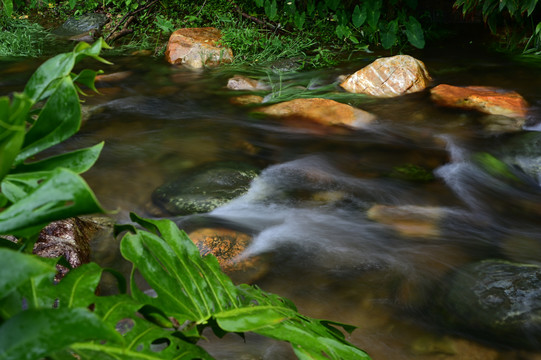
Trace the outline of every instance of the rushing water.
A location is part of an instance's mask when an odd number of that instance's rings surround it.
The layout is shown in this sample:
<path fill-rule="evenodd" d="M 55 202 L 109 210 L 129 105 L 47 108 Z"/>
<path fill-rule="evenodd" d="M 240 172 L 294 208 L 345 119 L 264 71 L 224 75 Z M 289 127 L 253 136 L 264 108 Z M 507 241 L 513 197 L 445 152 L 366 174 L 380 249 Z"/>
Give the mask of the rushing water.
<path fill-rule="evenodd" d="M 322 71 L 278 74 L 272 70 L 228 67 L 198 72 L 172 67 L 159 60 L 134 57 L 113 59 L 115 65 L 105 68 L 108 73 L 127 72 L 125 79 L 100 83 L 102 94 L 86 98 L 85 106 L 92 114 L 79 133 L 61 148 L 81 148 L 104 140 L 106 144 L 99 162 L 85 177 L 105 207 L 115 210 L 118 221 L 126 221 L 130 210 L 145 216 L 164 216 L 152 205 L 151 194 L 157 187 L 186 170 L 211 161 L 228 160 L 247 162 L 263 169 L 246 195 L 195 219 L 233 226 L 255 236 L 245 255 L 263 255 L 270 269 L 255 282 L 264 289 L 291 298 L 305 315 L 350 323 L 359 327 L 349 339 L 376 359 L 498 359 L 541 358 L 538 354 L 492 339 L 486 334 L 473 334 L 444 324 L 431 311 L 447 275 L 460 266 L 483 259 L 500 258 L 526 263 L 541 262 L 540 194 L 537 184 L 515 186 L 489 174 L 470 159 L 472 154 L 486 151 L 497 154 L 506 135 L 495 135 L 484 130 L 481 114 L 439 108 L 432 104 L 426 92 L 390 99 L 377 100 L 362 96 L 349 96 L 346 102 L 378 115 L 378 121 L 365 130 L 306 128 L 249 115 L 252 108 L 230 104 L 230 98 L 239 94 L 224 88 L 228 78 L 237 73 L 256 75 L 271 83 L 275 97 L 292 91 L 305 95 L 367 64 L 369 58 Z M 532 104 L 528 127 L 537 131 L 538 105 L 541 101 L 541 69 L 511 62 L 501 57 L 439 51 L 415 55 L 425 62 L 436 82 L 457 85 L 485 85 L 518 91 Z M 249 335 L 245 343 L 234 335 L 204 345 L 219 359 L 289 359 L 293 354 L 285 345 Z M 37 63 L 9 60 L 0 64 L 0 95 L 21 90 Z M 96 245 L 96 262 L 117 263 L 116 244 L 110 239 Z M 401 174 L 400 169 L 424 169 L 428 178 L 416 179 Z M 175 217 L 179 226 L 189 229 L 195 217 Z"/>

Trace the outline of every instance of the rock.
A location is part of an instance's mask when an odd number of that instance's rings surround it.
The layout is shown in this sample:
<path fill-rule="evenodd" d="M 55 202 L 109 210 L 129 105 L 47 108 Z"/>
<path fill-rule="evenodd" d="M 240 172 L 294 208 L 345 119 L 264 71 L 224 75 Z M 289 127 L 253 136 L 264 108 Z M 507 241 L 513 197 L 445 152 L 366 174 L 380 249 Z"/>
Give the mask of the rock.
<path fill-rule="evenodd" d="M 367 211 L 367 216 L 370 220 L 389 225 L 398 232 L 404 236 L 425 238 L 430 237 L 436 237 L 440 235 L 440 231 L 439 222 L 443 216 L 443 210 L 437 207 L 409 205 L 405 206 L 374 205 Z"/>
<path fill-rule="evenodd" d="M 324 125 L 343 125 L 354 128 L 364 128 L 376 119 L 376 116 L 367 112 L 333 100 L 318 98 L 309 98 L 305 99 L 297 99 L 264 107 L 258 108 L 256 112 L 265 114 L 270 116 L 293 120 L 308 121 Z"/>
<path fill-rule="evenodd" d="M 163 185 L 156 189 L 152 195 L 153 202 L 173 215 L 184 215 L 196 213 L 205 213 L 225 204 L 233 199 L 242 195 L 248 191 L 251 181 L 258 175 L 259 170 L 249 164 L 230 162 L 218 162 L 205 165 L 194 169 L 190 172 L 179 179 Z"/>
<path fill-rule="evenodd" d="M 230 102 L 235 105 L 249 105 L 258 104 L 262 103 L 263 99 L 263 97 L 255 95 L 240 95 L 242 96 L 238 96 L 230 98 Z"/>
<path fill-rule="evenodd" d="M 234 90 L 247 90 L 251 91 L 260 90 L 269 90 L 270 88 L 269 86 L 262 83 L 254 79 L 249 78 L 241 75 L 236 75 L 229 79 L 227 84 L 227 88 Z"/>
<path fill-rule="evenodd" d="M 477 86 L 458 87 L 445 84 L 441 84 L 431 89 L 431 98 L 437 105 L 470 110 L 476 110 L 483 113 L 495 115 L 502 115 L 508 117 L 524 119 L 527 114 L 528 104 L 523 97 L 516 92 L 499 89 L 491 87 Z"/>
<path fill-rule="evenodd" d="M 101 31 L 102 28 L 109 20 L 105 14 L 93 13 L 89 13 L 78 17 L 71 17 L 63 24 L 59 27 L 53 30 L 52 33 L 60 37 L 69 38 L 74 40 L 83 41 L 89 40 L 86 36 L 90 33 L 94 34 L 97 32 Z M 90 40 L 93 40 L 91 36 Z"/>
<path fill-rule="evenodd" d="M 177 30 L 170 36 L 165 53 L 165 60 L 172 64 L 184 65 L 196 69 L 206 66 L 214 66 L 223 63 L 230 63 L 233 59 L 233 54 L 231 49 L 217 45 L 221 38 L 221 33 L 218 29 L 210 27 L 204 28 L 185 28 Z"/>
<path fill-rule="evenodd" d="M 107 82 L 118 82 L 126 79 L 132 76 L 133 72 L 131 71 L 122 71 L 118 72 L 98 75 L 94 78 L 96 83 Z"/>
<path fill-rule="evenodd" d="M 486 260 L 470 264 L 454 272 L 447 281 L 441 294 L 441 300 L 446 320 L 461 329 L 470 331 L 476 335 L 501 343 L 515 345 L 519 344 L 526 347 L 537 349 L 541 348 L 541 296 L 541 266 L 513 263 L 502 260 Z"/>
<path fill-rule="evenodd" d="M 72 268 L 75 268 L 90 261 L 90 241 L 97 232 L 109 225 L 112 229 L 112 219 L 108 225 L 103 222 L 99 222 L 91 217 L 76 217 L 53 222 L 48 225 L 41 231 L 38 239 L 34 246 L 33 253 L 42 257 L 55 258 L 63 255 Z M 57 265 L 58 273 L 54 279 L 58 281 L 70 270 L 61 265 Z"/>
<path fill-rule="evenodd" d="M 243 253 L 250 244 L 252 240 L 251 235 L 225 228 L 202 228 L 191 232 L 188 235 L 192 241 L 196 244 L 200 251 L 202 256 L 209 254 L 215 255 L 223 271 L 233 278 L 235 281 L 244 282 L 250 282 L 255 280 L 264 274 L 268 270 L 261 257 L 243 257 Z"/>
<path fill-rule="evenodd" d="M 432 80 L 423 62 L 407 55 L 398 55 L 392 57 L 380 58 L 353 74 L 347 77 L 345 81 L 339 85 L 349 92 L 366 94 L 381 97 L 393 97 L 424 90 Z"/>

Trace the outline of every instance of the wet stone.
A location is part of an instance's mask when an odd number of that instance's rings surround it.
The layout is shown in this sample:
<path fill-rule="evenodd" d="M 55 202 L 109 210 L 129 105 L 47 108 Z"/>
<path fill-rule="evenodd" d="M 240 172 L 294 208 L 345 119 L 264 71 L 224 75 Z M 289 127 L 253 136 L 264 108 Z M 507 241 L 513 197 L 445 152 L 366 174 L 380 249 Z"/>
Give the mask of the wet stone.
<path fill-rule="evenodd" d="M 173 215 L 184 215 L 209 212 L 248 192 L 251 182 L 259 173 L 259 169 L 245 163 L 227 162 L 216 162 L 196 168 L 174 181 L 164 184 L 154 191 L 152 198 L 155 204 Z"/>
<path fill-rule="evenodd" d="M 94 13 L 90 13 L 77 17 L 71 17 L 63 24 L 59 27 L 52 31 L 52 33 L 58 36 L 63 37 L 70 37 L 79 35 L 90 32 L 100 31 L 103 26 L 109 21 L 105 14 Z"/>
<path fill-rule="evenodd" d="M 441 302 L 446 321 L 462 330 L 466 330 L 477 336 L 483 337 L 492 341 L 538 349 L 541 347 L 541 266 L 515 263 L 502 260 L 487 260 L 470 264 L 454 272 L 448 280 L 441 294 Z"/>

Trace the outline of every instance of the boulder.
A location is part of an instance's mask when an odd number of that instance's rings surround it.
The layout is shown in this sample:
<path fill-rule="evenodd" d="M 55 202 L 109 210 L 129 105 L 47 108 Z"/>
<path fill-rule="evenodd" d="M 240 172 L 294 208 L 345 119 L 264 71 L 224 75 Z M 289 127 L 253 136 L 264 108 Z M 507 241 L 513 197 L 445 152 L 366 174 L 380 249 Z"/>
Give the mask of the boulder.
<path fill-rule="evenodd" d="M 81 16 L 68 18 L 61 26 L 52 31 L 53 34 L 59 37 L 82 41 L 92 40 L 93 35 L 101 30 L 102 28 L 109 20 L 105 14 L 95 13 L 89 13 Z M 86 36 L 91 34 L 90 39 Z"/>
<path fill-rule="evenodd" d="M 539 349 L 541 344 L 541 266 L 535 265 L 513 263 L 502 260 L 485 260 L 470 264 L 453 272 L 446 283 L 440 299 L 445 314 L 444 318 L 454 326 L 490 340 L 513 345 L 519 344 L 525 347 Z"/>
<path fill-rule="evenodd" d="M 269 86 L 262 83 L 254 79 L 249 78 L 245 76 L 240 75 L 236 75 L 229 79 L 227 84 L 227 88 L 233 90 L 246 90 L 250 91 L 263 90 L 269 90 L 270 88 Z"/>
<path fill-rule="evenodd" d="M 360 93 L 380 97 L 393 97 L 424 90 L 430 82 L 431 78 L 423 62 L 407 55 L 397 55 L 397 56 L 382 58 L 376 60 L 367 66 L 347 77 L 340 85 L 345 90 L 352 93 Z"/>
<path fill-rule="evenodd" d="M 245 233 L 225 228 L 202 228 L 193 231 L 188 234 L 190 238 L 198 247 L 202 256 L 210 254 L 214 255 L 217 259 L 223 271 L 233 278 L 235 281 L 244 282 L 250 282 L 255 280 L 265 273 L 267 269 L 261 257 L 243 257 L 243 253 L 252 241 L 252 237 Z"/>
<path fill-rule="evenodd" d="M 483 113 L 494 115 L 502 115 L 508 117 L 525 119 L 527 113 L 528 104 L 523 97 L 516 92 L 489 87 L 479 86 L 469 86 L 463 87 L 441 84 L 431 89 L 431 98 L 437 105 L 470 110 L 476 110 Z"/>
<path fill-rule="evenodd" d="M 165 60 L 172 64 L 184 65 L 196 69 L 206 66 L 214 66 L 223 63 L 230 63 L 233 59 L 233 54 L 231 50 L 218 44 L 221 39 L 221 33 L 218 29 L 210 27 L 204 28 L 185 28 L 177 30 L 170 36 L 165 53 Z"/>
<path fill-rule="evenodd" d="M 178 179 L 160 186 L 152 195 L 152 200 L 158 207 L 162 208 L 172 215 L 184 215 L 209 212 L 218 207 L 223 205 L 247 192 L 251 182 L 259 174 L 259 169 L 247 164 L 232 162 L 215 162 L 194 169 Z"/>
<path fill-rule="evenodd" d="M 376 116 L 367 112 L 333 100 L 318 98 L 309 98 L 305 99 L 297 99 L 264 107 L 259 108 L 255 111 L 271 116 L 292 120 L 308 121 L 324 125 L 342 125 L 354 128 L 364 128 L 376 119 Z"/>

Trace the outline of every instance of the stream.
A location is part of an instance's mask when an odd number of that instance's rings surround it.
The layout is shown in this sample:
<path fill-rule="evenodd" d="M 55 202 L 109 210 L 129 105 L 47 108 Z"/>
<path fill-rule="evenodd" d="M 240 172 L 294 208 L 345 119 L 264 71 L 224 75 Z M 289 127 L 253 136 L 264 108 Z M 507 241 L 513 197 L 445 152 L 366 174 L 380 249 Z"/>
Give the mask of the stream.
<path fill-rule="evenodd" d="M 483 127 L 487 116 L 474 112 L 441 108 L 431 103 L 428 91 L 383 100 L 340 92 L 337 77 L 351 73 L 368 64 L 377 54 L 367 54 L 365 59 L 347 61 L 335 67 L 317 71 L 281 72 L 267 68 L 227 66 L 196 72 L 166 64 L 162 59 L 132 56 L 112 58 L 113 66 L 84 62 L 83 67 L 102 68 L 107 73 L 121 73 L 120 78 L 99 82 L 100 95 L 86 97 L 83 106 L 89 115 L 78 134 L 54 150 L 77 149 L 105 141 L 105 147 L 96 165 L 83 175 L 105 208 L 113 210 L 116 221 L 127 222 L 131 211 L 145 217 L 169 217 L 188 232 L 201 223 L 234 228 L 254 236 L 244 255 L 264 258 L 258 277 L 252 281 L 263 289 L 291 299 L 304 315 L 338 321 L 359 327 L 347 339 L 364 350 L 375 360 L 442 359 L 541 359 L 541 327 L 524 330 L 528 341 L 471 326 L 449 321 L 443 309 L 451 277 L 459 268 L 488 259 L 527 265 L 541 265 L 541 161 L 541 140 L 536 144 L 541 100 L 541 66 L 517 62 L 498 54 L 467 50 L 438 49 L 411 54 L 425 63 L 436 84 L 482 85 L 517 91 L 530 103 L 530 114 L 521 133 L 494 133 Z M 227 80 L 237 73 L 259 78 L 272 88 L 261 94 L 271 101 L 299 96 L 330 96 L 377 115 L 377 121 L 362 130 L 303 127 L 253 115 L 254 106 L 233 105 L 230 99 L 240 94 L 225 87 Z M 235 161 L 253 165 L 262 171 L 245 194 L 206 214 L 173 216 L 158 208 L 151 198 L 155 189 L 196 166 L 218 161 Z M 217 359 L 294 359 L 288 345 L 249 334 L 245 341 L 233 334 L 218 340 L 208 333 L 209 341 L 201 344 Z M 0 96 L 21 90 L 40 61 L 25 59 L 0 59 Z M 94 242 L 94 261 L 126 271 L 129 267 L 120 260 L 117 241 L 107 236 Z M 486 154 L 507 164 L 520 180 L 508 180 L 486 166 Z M 528 140 L 525 133 L 533 134 L 532 149 L 516 150 Z M 540 319 L 541 296 L 537 296 L 532 306 Z"/>

